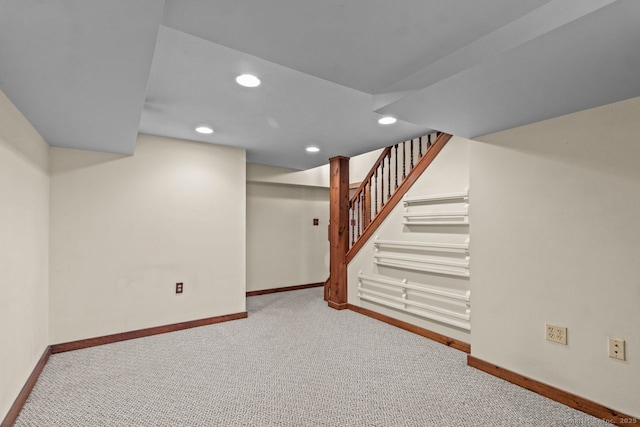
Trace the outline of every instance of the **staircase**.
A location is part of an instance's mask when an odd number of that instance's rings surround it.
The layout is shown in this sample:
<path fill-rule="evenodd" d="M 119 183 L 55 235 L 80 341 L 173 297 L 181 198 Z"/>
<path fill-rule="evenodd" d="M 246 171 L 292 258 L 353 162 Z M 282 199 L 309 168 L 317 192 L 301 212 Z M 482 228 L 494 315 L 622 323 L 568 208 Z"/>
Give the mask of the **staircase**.
<path fill-rule="evenodd" d="M 347 309 L 347 265 L 367 241 L 396 205 L 434 159 L 452 136 L 448 134 L 436 132 L 385 148 L 367 175 L 351 197 L 348 196 L 348 158 L 338 157 L 331 159 L 330 168 L 330 196 L 331 214 L 329 231 L 331 252 L 330 269 L 330 277 L 325 287 L 325 293 L 329 306 L 338 309 Z"/>
<path fill-rule="evenodd" d="M 435 132 L 427 135 L 387 147 L 383 151 L 349 201 L 349 226 L 350 232 L 349 249 L 346 262 L 348 263 L 363 245 L 373 234 L 375 230 L 386 217 L 433 160 L 438 153 L 450 139 L 451 135 L 439 132 Z"/>

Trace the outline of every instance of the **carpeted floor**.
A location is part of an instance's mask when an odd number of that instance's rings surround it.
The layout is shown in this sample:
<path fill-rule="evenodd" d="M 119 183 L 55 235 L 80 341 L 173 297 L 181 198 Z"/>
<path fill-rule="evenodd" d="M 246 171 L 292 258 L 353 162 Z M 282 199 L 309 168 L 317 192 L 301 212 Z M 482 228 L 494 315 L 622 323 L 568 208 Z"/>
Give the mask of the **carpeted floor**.
<path fill-rule="evenodd" d="M 425 426 L 605 426 L 609 424 L 466 366 L 466 354 L 356 313 L 330 309 L 322 299 L 322 288 L 304 290 L 248 298 L 249 319 L 230 322 L 54 355 L 50 359 L 17 421 L 16 426 Z"/>

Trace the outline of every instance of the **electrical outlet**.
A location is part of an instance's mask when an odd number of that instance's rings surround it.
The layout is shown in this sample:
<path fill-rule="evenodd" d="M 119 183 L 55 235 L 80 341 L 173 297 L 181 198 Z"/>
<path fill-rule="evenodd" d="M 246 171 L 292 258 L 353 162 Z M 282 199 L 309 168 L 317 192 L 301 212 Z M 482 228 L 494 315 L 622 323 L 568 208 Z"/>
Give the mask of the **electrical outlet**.
<path fill-rule="evenodd" d="M 625 341 L 622 339 L 609 337 L 609 357 L 621 360 L 625 360 Z"/>
<path fill-rule="evenodd" d="M 567 328 L 565 327 L 558 326 L 546 324 L 546 339 L 550 341 L 558 343 L 563 345 L 567 345 Z"/>
<path fill-rule="evenodd" d="M 183 283 L 181 282 L 177 283 L 176 284 L 175 294 L 179 294 L 183 293 Z"/>

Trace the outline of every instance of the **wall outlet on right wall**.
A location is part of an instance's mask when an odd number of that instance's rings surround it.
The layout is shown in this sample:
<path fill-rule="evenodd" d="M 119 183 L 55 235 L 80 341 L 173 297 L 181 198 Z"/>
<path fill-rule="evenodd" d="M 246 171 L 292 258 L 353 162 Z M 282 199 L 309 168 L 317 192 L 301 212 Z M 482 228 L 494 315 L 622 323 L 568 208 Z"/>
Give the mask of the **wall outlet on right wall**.
<path fill-rule="evenodd" d="M 567 345 L 567 328 L 565 327 L 548 324 L 546 324 L 546 340 L 558 343 L 558 344 Z"/>
<path fill-rule="evenodd" d="M 621 360 L 626 360 L 625 351 L 625 341 L 622 339 L 609 337 L 609 357 Z"/>

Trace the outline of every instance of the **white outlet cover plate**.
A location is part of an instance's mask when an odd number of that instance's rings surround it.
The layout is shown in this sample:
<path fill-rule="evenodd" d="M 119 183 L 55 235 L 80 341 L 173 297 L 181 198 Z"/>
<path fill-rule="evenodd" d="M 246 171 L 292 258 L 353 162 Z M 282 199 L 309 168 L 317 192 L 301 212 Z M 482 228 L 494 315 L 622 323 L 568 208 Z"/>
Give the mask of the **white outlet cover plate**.
<path fill-rule="evenodd" d="M 563 345 L 567 345 L 567 328 L 565 327 L 548 324 L 546 324 L 546 339 L 549 341 L 555 342 Z"/>
<path fill-rule="evenodd" d="M 621 360 L 626 360 L 625 351 L 625 341 L 622 339 L 609 337 L 609 357 Z"/>

